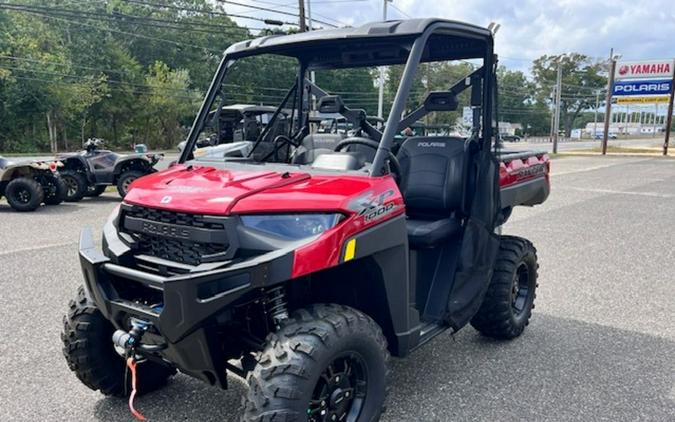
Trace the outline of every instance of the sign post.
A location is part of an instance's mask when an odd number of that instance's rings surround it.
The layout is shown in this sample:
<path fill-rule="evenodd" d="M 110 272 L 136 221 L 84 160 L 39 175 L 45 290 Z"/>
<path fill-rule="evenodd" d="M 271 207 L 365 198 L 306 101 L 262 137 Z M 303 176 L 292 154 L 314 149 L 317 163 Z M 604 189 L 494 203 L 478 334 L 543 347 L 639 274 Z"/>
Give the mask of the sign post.
<path fill-rule="evenodd" d="M 610 51 L 610 67 L 609 78 L 606 101 L 606 107 L 604 121 L 604 128 L 602 142 L 602 155 L 606 155 L 607 151 L 608 134 L 610 126 L 611 114 L 611 105 L 612 91 L 614 83 L 614 78 L 616 67 L 616 60 L 613 54 L 613 48 Z"/>
<path fill-rule="evenodd" d="M 667 120 L 665 130 L 665 136 L 663 148 L 663 155 L 666 156 L 668 155 L 668 150 L 672 121 L 673 110 L 673 106 L 675 94 L 675 89 L 671 89 L 675 84 L 675 71 L 672 76 L 670 97 L 669 104 L 667 114 Z M 675 60 L 674 65 L 675 67 Z"/>

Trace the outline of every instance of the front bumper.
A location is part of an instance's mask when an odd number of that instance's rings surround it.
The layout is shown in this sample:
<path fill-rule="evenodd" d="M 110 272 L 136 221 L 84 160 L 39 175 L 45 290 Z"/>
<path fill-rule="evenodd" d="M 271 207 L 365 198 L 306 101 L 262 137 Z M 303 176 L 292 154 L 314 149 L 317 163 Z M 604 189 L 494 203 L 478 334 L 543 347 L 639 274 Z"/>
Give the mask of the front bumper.
<path fill-rule="evenodd" d="M 210 383 L 226 387 L 225 364 L 213 321 L 229 306 L 253 290 L 276 284 L 290 279 L 293 262 L 293 251 L 284 249 L 271 252 L 224 268 L 208 271 L 165 277 L 116 264 L 96 247 L 91 230 L 86 229 L 81 232 L 79 254 L 87 291 L 99 310 L 118 329 L 127 330 L 129 318 L 136 318 L 151 323 L 162 341 L 167 343 L 167 348 L 158 353 L 159 357 L 187 373 Z M 112 281 L 133 283 L 158 292 L 163 299 L 161 306 L 149 306 L 121 296 Z"/>

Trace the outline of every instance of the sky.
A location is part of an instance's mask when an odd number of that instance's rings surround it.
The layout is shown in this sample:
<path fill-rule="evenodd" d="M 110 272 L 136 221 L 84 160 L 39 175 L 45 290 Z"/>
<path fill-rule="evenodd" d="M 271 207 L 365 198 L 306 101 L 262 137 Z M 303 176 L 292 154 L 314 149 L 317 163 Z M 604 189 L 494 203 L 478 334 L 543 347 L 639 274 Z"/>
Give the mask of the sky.
<path fill-rule="evenodd" d="M 626 60 L 675 58 L 675 0 L 430 0 L 393 0 L 393 5 L 388 8 L 388 19 L 404 19 L 408 17 L 438 17 L 486 26 L 491 22 L 499 23 L 501 27 L 496 36 L 496 51 L 499 55 L 501 63 L 511 68 L 527 71 L 533 59 L 545 54 L 559 54 L 569 52 L 579 52 L 600 60 L 607 59 L 611 47 Z M 357 26 L 364 23 L 382 19 L 382 0 L 310 0 L 313 18 L 345 25 Z M 297 14 L 298 0 L 237 0 L 238 3 L 259 6 Z M 292 16 L 284 16 L 264 11 L 254 11 L 247 7 L 225 4 L 225 11 L 259 17 L 272 17 L 293 20 Z M 257 26 L 258 22 L 241 19 L 236 19 L 240 25 Z"/>

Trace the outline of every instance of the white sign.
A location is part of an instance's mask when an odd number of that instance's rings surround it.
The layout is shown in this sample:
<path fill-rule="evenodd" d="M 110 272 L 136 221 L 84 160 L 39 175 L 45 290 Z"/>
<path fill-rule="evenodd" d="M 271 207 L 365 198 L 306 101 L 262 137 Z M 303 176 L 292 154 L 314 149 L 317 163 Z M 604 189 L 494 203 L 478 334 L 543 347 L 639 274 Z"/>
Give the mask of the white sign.
<path fill-rule="evenodd" d="M 672 78 L 673 75 L 674 63 L 672 59 L 668 60 L 634 61 L 621 62 L 617 63 L 615 73 L 615 79 L 632 79 L 655 78 Z"/>
<path fill-rule="evenodd" d="M 470 107 L 463 107 L 462 123 L 466 126 L 472 126 L 473 124 L 473 115 L 472 108 Z"/>

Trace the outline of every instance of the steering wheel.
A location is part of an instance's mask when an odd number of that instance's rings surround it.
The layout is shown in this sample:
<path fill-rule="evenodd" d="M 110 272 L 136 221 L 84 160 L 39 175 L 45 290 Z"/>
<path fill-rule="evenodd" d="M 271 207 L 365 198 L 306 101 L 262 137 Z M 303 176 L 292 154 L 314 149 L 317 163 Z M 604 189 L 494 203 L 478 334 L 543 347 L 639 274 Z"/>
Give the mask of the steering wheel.
<path fill-rule="evenodd" d="M 275 162 L 279 162 L 279 158 L 278 154 L 284 145 L 288 145 L 289 147 L 288 151 L 290 151 L 290 146 L 296 146 L 292 139 L 285 135 L 278 135 L 273 142 L 273 150 L 265 156 L 262 160 L 263 162 L 268 160 L 270 157 L 274 156 Z"/>
<path fill-rule="evenodd" d="M 353 137 L 342 140 L 338 143 L 334 149 L 335 152 L 339 152 L 348 146 L 353 145 L 362 145 L 373 149 L 377 151 L 379 147 L 378 143 L 372 140 L 364 138 L 357 137 Z M 401 179 L 401 167 L 399 162 L 394 153 L 388 152 L 389 166 L 389 170 L 392 175 L 398 184 Z"/>

